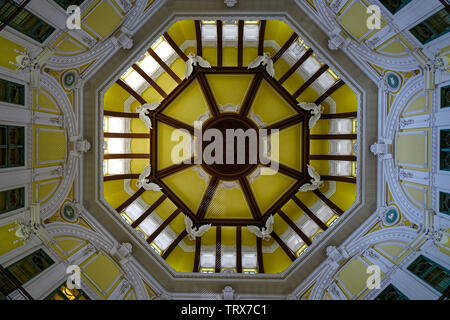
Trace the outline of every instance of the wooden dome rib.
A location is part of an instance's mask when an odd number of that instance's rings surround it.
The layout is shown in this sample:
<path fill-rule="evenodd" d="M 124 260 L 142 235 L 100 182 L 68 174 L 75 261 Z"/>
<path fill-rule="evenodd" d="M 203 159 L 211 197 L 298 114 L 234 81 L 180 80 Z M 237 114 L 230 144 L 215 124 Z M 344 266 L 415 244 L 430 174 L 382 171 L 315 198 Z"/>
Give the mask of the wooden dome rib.
<path fill-rule="evenodd" d="M 150 139 L 150 154 L 105 154 L 103 159 L 136 158 L 149 158 L 153 170 L 149 180 L 162 187 L 162 194 L 131 226 L 136 229 L 165 199 L 169 199 L 177 206 L 173 212 L 146 240 L 150 245 L 180 213 L 189 216 L 196 226 L 209 223 L 216 227 L 216 248 L 215 273 L 221 272 L 222 234 L 222 226 L 232 226 L 236 227 L 236 271 L 242 274 L 242 227 L 250 224 L 262 226 L 270 215 L 278 214 L 303 242 L 308 246 L 312 244 L 311 240 L 281 208 L 291 199 L 323 231 L 327 230 L 327 225 L 312 212 L 296 195 L 300 186 L 309 180 L 306 166 L 313 160 L 357 161 L 355 155 L 310 155 L 310 140 L 357 140 L 357 134 L 311 134 L 307 124 L 311 115 L 299 107 L 297 99 L 316 80 L 330 68 L 325 63 L 291 95 L 283 85 L 314 52 L 310 47 L 278 80 L 269 76 L 264 67 L 249 70 L 243 66 L 244 44 L 244 20 L 238 20 L 238 35 L 237 62 L 235 67 L 223 67 L 223 22 L 219 20 L 216 24 L 217 32 L 217 65 L 209 68 L 194 67 L 194 71 L 188 79 L 181 79 L 158 55 L 153 49 L 149 48 L 147 52 L 178 85 L 172 91 L 167 93 L 136 64 L 131 67 L 146 80 L 163 98 L 160 107 L 149 114 L 154 128 L 148 133 L 104 133 L 105 138 Z M 254 219 L 215 219 L 205 217 L 221 178 L 219 174 L 211 174 L 211 178 L 200 202 L 197 212 L 193 212 L 188 205 L 164 183 L 163 179 L 195 165 L 193 156 L 189 163 L 174 164 L 161 170 L 157 168 L 157 127 L 158 121 L 177 129 L 184 129 L 193 135 L 195 131 L 193 126 L 162 113 L 196 78 L 213 118 L 221 115 L 216 99 L 205 74 L 254 74 L 239 111 L 239 117 L 247 118 L 263 79 L 298 113 L 267 126 L 263 129 L 274 129 L 283 130 L 302 122 L 302 169 L 297 170 L 278 162 L 279 173 L 295 179 L 295 183 L 265 212 L 261 212 L 251 186 L 246 176 L 241 176 L 238 180 L 252 215 Z M 346 83 L 339 79 L 316 99 L 315 103 L 319 105 Z M 298 257 L 274 230 L 271 235 L 292 262 Z M 295 31 L 273 57 L 275 64 L 298 38 Z M 262 239 L 256 237 L 257 269 L 259 273 L 264 273 Z M 312 192 L 339 216 L 345 212 L 318 190 Z M 161 255 L 165 260 L 174 249 L 188 234 L 184 229 Z M 201 20 L 195 20 L 196 43 L 197 55 L 202 56 L 203 48 L 201 33 Z M 200 268 L 201 238 L 195 238 L 195 247 L 193 272 L 199 272 Z M 119 78 L 116 83 L 142 104 L 148 103 L 145 99 Z M 321 119 L 353 119 L 357 117 L 356 111 L 346 113 L 322 114 Z M 166 31 L 163 37 L 184 62 L 189 59 Z M 356 184 L 357 177 L 321 175 L 322 181 L 337 181 Z M 263 55 L 266 20 L 261 20 L 259 25 L 258 56 Z M 137 179 L 139 174 L 126 173 L 122 174 L 104 176 L 104 182 L 123 179 Z M 145 190 L 141 188 L 115 210 L 120 213 L 136 200 Z M 140 114 L 111 111 L 104 111 L 104 116 L 128 118 L 138 118 Z"/>

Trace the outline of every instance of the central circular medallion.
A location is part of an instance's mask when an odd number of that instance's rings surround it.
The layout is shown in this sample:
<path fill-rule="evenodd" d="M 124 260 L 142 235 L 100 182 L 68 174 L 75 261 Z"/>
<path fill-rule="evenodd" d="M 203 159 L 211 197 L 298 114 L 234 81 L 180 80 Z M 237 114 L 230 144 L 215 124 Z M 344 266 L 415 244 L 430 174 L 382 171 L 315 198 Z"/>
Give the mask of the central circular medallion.
<path fill-rule="evenodd" d="M 205 122 L 202 127 L 203 135 L 202 147 L 203 157 L 202 166 L 208 173 L 219 176 L 222 180 L 235 180 L 252 172 L 256 167 L 258 162 L 259 136 L 258 127 L 250 120 L 234 114 L 222 114 Z"/>

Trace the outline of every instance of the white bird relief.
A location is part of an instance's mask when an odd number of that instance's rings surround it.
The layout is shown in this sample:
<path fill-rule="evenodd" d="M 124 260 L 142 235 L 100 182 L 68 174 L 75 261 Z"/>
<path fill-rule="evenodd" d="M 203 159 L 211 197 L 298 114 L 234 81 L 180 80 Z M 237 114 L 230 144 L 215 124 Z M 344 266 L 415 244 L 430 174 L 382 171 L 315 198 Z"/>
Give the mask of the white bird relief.
<path fill-rule="evenodd" d="M 155 102 L 151 103 L 147 103 L 137 107 L 136 110 L 139 114 L 139 117 L 144 123 L 148 128 L 152 129 L 152 123 L 150 117 L 148 116 L 148 112 L 151 111 L 152 111 L 159 107 L 160 103 L 158 102 Z"/>
<path fill-rule="evenodd" d="M 143 172 L 140 175 L 137 182 L 136 181 L 136 186 L 139 188 L 144 188 L 145 190 L 156 191 L 160 191 L 162 188 L 158 185 L 154 183 L 149 182 L 147 178 L 151 173 L 151 165 L 150 165 L 146 167 L 145 167 Z"/>
<path fill-rule="evenodd" d="M 197 237 L 201 237 L 211 228 L 211 224 L 205 224 L 201 226 L 197 227 L 193 227 L 193 223 L 191 219 L 186 215 L 184 219 L 185 224 L 187 233 L 190 240 L 195 240 Z"/>
<path fill-rule="evenodd" d="M 301 108 L 307 111 L 311 111 L 312 116 L 309 120 L 309 129 L 313 128 L 317 122 L 319 120 L 324 109 L 322 105 L 316 105 L 315 103 L 301 102 L 297 105 Z"/>
<path fill-rule="evenodd" d="M 211 66 L 209 62 L 201 57 L 202 56 L 198 56 L 193 53 L 189 53 L 188 58 L 186 62 L 186 69 L 185 73 L 186 79 L 192 74 L 194 65 L 197 65 L 204 68 L 211 68 Z"/>
<path fill-rule="evenodd" d="M 320 180 L 320 176 L 316 171 L 311 165 L 307 165 L 308 169 L 308 175 L 313 179 L 309 181 L 312 183 L 309 183 L 302 185 L 299 189 L 300 192 L 304 192 L 311 191 L 315 190 L 323 186 L 323 181 Z"/>
<path fill-rule="evenodd" d="M 256 235 L 257 237 L 261 238 L 265 241 L 266 241 L 270 240 L 272 231 L 273 231 L 273 227 L 274 219 L 272 214 L 266 221 L 265 225 L 266 226 L 260 229 L 259 227 L 252 225 L 247 226 L 248 230 L 252 233 Z"/>
<path fill-rule="evenodd" d="M 270 53 L 266 52 L 265 52 L 263 56 L 259 56 L 254 59 L 248 66 L 248 69 L 252 69 L 257 68 L 261 65 L 266 66 L 266 70 L 271 77 L 273 77 L 275 73 L 274 67 L 273 66 L 273 62 L 271 58 Z"/>

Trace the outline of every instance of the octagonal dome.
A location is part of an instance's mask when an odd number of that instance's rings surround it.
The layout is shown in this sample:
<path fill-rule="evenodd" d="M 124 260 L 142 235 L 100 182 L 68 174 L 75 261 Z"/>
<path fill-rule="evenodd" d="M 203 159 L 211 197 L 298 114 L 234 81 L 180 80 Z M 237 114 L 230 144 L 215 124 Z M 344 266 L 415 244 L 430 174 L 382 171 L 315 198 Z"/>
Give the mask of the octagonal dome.
<path fill-rule="evenodd" d="M 242 20 L 232 21 L 210 20 L 182 20 L 176 22 L 125 70 L 101 95 L 103 117 L 103 195 L 108 204 L 115 209 L 114 216 L 126 222 L 130 234 L 136 234 L 174 269 L 181 272 L 224 273 L 280 273 L 296 261 L 338 221 L 357 199 L 357 117 L 359 93 L 346 83 L 324 59 L 284 22 L 279 20 Z M 222 153 L 222 163 L 205 161 L 205 151 L 218 141 L 204 134 L 210 130 L 222 133 L 223 148 L 214 149 L 212 156 Z M 227 129 L 248 133 L 243 148 L 228 147 L 225 137 Z M 235 161 L 240 153 L 246 154 L 242 163 L 226 162 L 227 154 L 234 153 Z M 189 142 L 198 143 L 198 152 L 181 152 Z M 249 151 L 256 143 L 258 157 L 250 160 Z M 199 57 L 204 61 L 203 66 L 193 63 Z"/>

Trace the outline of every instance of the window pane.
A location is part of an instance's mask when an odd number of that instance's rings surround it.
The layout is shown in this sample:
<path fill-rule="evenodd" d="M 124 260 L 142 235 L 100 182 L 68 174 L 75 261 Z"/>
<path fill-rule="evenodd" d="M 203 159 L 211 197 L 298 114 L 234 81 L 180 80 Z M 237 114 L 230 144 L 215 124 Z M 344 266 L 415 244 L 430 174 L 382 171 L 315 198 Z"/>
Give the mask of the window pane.
<path fill-rule="evenodd" d="M 54 2 L 55 2 L 65 10 L 71 5 L 75 5 L 77 6 L 81 5 L 84 1 L 85 0 L 54 0 Z"/>
<path fill-rule="evenodd" d="M 54 263 L 54 262 L 41 248 L 35 252 L 13 264 L 7 268 L 11 273 L 22 285 L 34 277 Z"/>
<path fill-rule="evenodd" d="M 383 290 L 375 299 L 376 300 L 409 300 L 403 293 L 394 286 L 391 284 Z"/>
<path fill-rule="evenodd" d="M 439 210 L 440 212 L 445 214 L 450 215 L 450 195 L 449 193 L 441 192 L 439 194 Z"/>
<path fill-rule="evenodd" d="M 381 3 L 393 14 L 397 13 L 400 10 L 405 6 L 413 0 L 380 0 Z"/>
<path fill-rule="evenodd" d="M 25 199 L 25 195 L 24 188 L 17 188 L 19 189 L 8 190 L 1 192 L 0 193 L 0 214 L 1 214 L 18 209 L 24 207 Z"/>
<path fill-rule="evenodd" d="M 27 10 L 23 8 L 12 20 L 8 25 L 9 26 L 26 35 L 41 43 L 45 41 L 55 30 L 54 28 Z M 0 0 L 0 21 L 5 22 L 10 18 L 12 14 L 15 14 L 18 4 L 11 0 Z"/>
<path fill-rule="evenodd" d="M 450 286 L 450 274 L 448 270 L 431 260 L 421 255 L 407 268 L 410 271 L 415 275 L 423 280 L 431 286 L 438 291 L 442 293 Z"/>
<path fill-rule="evenodd" d="M 441 93 L 441 103 L 440 107 L 443 108 L 450 108 L 450 85 L 448 85 L 441 88 L 441 90 L 440 95 Z"/>
<path fill-rule="evenodd" d="M 410 31 L 423 45 L 447 33 L 450 29 L 450 15 L 446 9 L 444 8 L 414 27 Z"/>
<path fill-rule="evenodd" d="M 440 170 L 449 171 L 450 171 L 450 129 L 446 129 L 444 130 L 440 130 Z"/>

